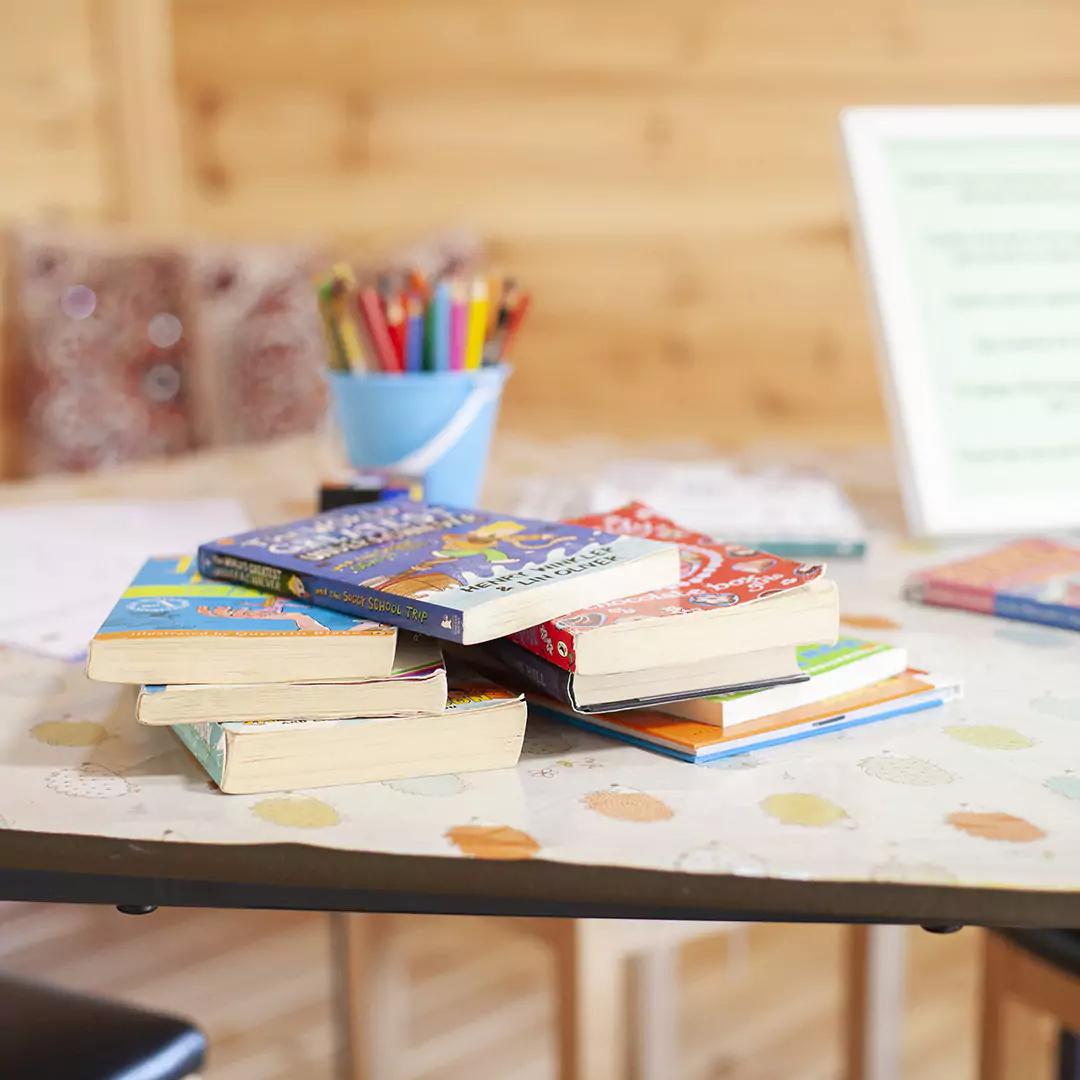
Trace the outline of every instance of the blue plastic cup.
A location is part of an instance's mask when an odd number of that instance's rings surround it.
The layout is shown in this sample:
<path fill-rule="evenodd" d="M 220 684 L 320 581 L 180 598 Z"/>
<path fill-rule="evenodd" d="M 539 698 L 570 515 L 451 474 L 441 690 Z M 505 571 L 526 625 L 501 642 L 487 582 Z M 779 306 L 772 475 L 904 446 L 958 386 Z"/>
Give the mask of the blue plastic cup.
<path fill-rule="evenodd" d="M 481 490 L 502 391 L 511 370 L 503 364 L 475 370 L 393 374 L 380 373 L 360 374 L 327 371 L 337 421 L 345 441 L 348 458 L 354 467 L 394 467 L 407 474 L 423 476 L 427 501 L 468 508 L 476 506 Z"/>

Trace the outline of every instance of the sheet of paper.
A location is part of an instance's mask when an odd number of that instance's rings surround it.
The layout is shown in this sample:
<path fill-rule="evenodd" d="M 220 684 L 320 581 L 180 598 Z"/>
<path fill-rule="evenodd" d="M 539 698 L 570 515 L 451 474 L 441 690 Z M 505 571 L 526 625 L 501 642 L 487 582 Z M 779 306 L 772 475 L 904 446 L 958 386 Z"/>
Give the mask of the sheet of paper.
<path fill-rule="evenodd" d="M 86 653 L 87 644 L 142 563 L 150 555 L 192 552 L 200 543 L 248 528 L 248 520 L 242 507 L 233 500 L 209 499 L 177 502 L 79 502 L 20 506 L 0 510 L 0 642 L 61 658 L 77 659 Z"/>
<path fill-rule="evenodd" d="M 713 536 L 716 540 L 742 542 L 784 554 L 810 555 L 841 555 L 861 553 L 864 547 L 864 527 L 842 490 L 826 476 L 778 469 L 742 472 L 723 460 L 696 462 L 623 461 L 607 469 L 590 493 L 590 512 L 602 512 L 637 498 L 686 528 Z"/>
<path fill-rule="evenodd" d="M 637 499 L 683 526 L 726 542 L 740 542 L 799 557 L 857 555 L 865 551 L 865 527 L 843 490 L 827 476 L 800 470 L 769 468 L 742 471 L 723 459 L 690 460 L 627 459 L 610 464 L 595 481 L 568 482 L 565 478 L 533 478 L 519 485 L 514 512 L 522 516 L 552 520 L 608 511 Z"/>

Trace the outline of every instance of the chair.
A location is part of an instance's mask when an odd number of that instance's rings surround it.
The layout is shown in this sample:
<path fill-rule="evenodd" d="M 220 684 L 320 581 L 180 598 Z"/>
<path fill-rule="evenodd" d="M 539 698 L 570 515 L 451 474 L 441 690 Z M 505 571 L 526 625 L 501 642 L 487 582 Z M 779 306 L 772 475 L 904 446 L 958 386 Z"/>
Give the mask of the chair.
<path fill-rule="evenodd" d="M 548 945 L 555 967 L 558 1080 L 667 1080 L 678 1075 L 678 946 L 693 939 L 730 930 L 736 924 L 665 921 L 542 919 L 508 919 L 513 928 L 530 934 Z M 406 991 L 398 942 L 401 916 L 386 914 L 336 914 L 331 916 L 342 1042 L 341 1080 L 403 1080 L 400 1062 L 405 1045 Z M 848 936 L 848 1006 L 845 1018 L 848 1080 L 894 1080 L 898 1073 L 901 992 L 904 972 L 904 930 L 900 927 L 851 927 Z"/>
<path fill-rule="evenodd" d="M 133 1080 L 195 1080 L 205 1060 L 206 1043 L 202 1032 L 184 1020 L 117 1003 L 12 978 L 0 977 L 0 1076 L 5 1080 Z"/>
<path fill-rule="evenodd" d="M 1006 1080 L 1010 1075 L 1010 1057 L 1016 1058 L 1007 1011 L 1011 1003 L 1020 1003 L 1035 1011 L 1051 1016 L 1059 1024 L 1058 1080 L 1080 1080 L 1080 1056 L 1076 1034 L 1080 1029 L 1080 930 L 1005 930 L 988 933 L 985 940 L 983 998 L 980 1047 L 980 1080 Z M 1025 1062 L 1014 1074 L 1029 1079 L 1032 1075 L 1029 1062 Z"/>

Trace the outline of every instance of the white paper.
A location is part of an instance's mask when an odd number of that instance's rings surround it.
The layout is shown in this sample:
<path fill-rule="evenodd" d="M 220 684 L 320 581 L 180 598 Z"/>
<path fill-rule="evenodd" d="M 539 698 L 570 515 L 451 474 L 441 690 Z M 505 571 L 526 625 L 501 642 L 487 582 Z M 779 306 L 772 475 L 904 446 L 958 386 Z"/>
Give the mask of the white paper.
<path fill-rule="evenodd" d="M 833 481 L 821 475 L 775 469 L 740 472 L 723 460 L 676 462 L 626 460 L 610 467 L 590 490 L 589 512 L 601 513 L 636 499 L 684 527 L 726 542 L 787 543 L 859 544 L 864 538 L 864 526 L 842 490 Z"/>
<path fill-rule="evenodd" d="M 63 659 L 76 659 L 84 655 L 89 641 L 147 557 L 192 552 L 200 543 L 244 530 L 250 524 L 242 507 L 231 499 L 210 499 L 183 501 L 75 502 L 20 506 L 0 510 L 0 641 Z"/>

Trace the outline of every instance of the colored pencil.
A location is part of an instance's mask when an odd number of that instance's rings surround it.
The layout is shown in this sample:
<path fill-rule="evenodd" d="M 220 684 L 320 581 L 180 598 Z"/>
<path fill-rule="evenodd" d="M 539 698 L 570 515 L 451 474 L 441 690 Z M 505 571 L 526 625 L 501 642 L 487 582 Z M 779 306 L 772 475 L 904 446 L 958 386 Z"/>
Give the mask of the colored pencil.
<path fill-rule="evenodd" d="M 482 366 L 490 366 L 497 363 L 503 350 L 503 343 L 508 329 L 511 311 L 516 301 L 516 284 L 514 279 L 506 278 L 503 284 L 495 325 L 483 349 Z"/>
<path fill-rule="evenodd" d="M 430 297 L 430 286 L 424 274 L 418 269 L 415 268 L 409 271 L 408 276 L 409 289 L 414 292 L 418 293 L 426 304 Z"/>
<path fill-rule="evenodd" d="M 497 363 L 505 362 L 509 355 L 510 349 L 530 304 L 531 294 L 525 292 L 517 294 L 516 301 L 509 314 L 506 328 L 502 338 L 497 356 Z"/>
<path fill-rule="evenodd" d="M 331 278 L 317 284 L 316 292 L 317 304 L 323 329 L 327 350 L 328 364 L 331 369 L 341 371 L 349 371 L 341 341 L 336 328 L 332 306 Z"/>
<path fill-rule="evenodd" d="M 484 342 L 487 331 L 488 309 L 488 282 L 482 277 L 477 277 L 472 284 L 469 313 L 464 367 L 468 370 L 480 368 Z"/>
<path fill-rule="evenodd" d="M 419 293 L 411 292 L 406 295 L 405 303 L 406 311 L 405 344 L 404 372 L 419 372 L 423 370 L 423 363 L 425 328 L 424 307 L 423 300 Z"/>
<path fill-rule="evenodd" d="M 508 358 L 531 302 L 531 295 L 519 288 L 515 279 L 470 273 L 465 277 L 443 273 L 429 280 L 418 270 L 381 275 L 360 288 L 350 265 L 337 263 L 323 280 L 316 282 L 316 297 L 326 345 L 328 366 L 336 371 L 397 373 L 439 371 L 467 371 L 498 364 Z M 406 280 L 410 288 L 401 291 Z"/>
<path fill-rule="evenodd" d="M 365 328 L 372 343 L 376 360 L 380 369 L 385 372 L 392 373 L 399 370 L 396 358 L 379 295 L 375 288 L 369 286 L 361 289 L 357 295 L 357 303 L 364 321 Z"/>
<path fill-rule="evenodd" d="M 456 371 L 464 370 L 469 310 L 469 294 L 467 286 L 463 282 L 455 281 L 451 287 L 451 313 L 449 369 Z"/>
<path fill-rule="evenodd" d="M 406 319 L 405 304 L 401 294 L 394 293 L 385 306 L 385 318 L 387 327 L 394 353 L 395 365 L 395 370 L 400 372 L 405 370 L 405 349 Z"/>
<path fill-rule="evenodd" d="M 349 303 L 350 294 L 355 285 L 355 277 L 351 268 L 346 264 L 338 264 L 332 267 L 330 289 L 330 303 L 334 321 L 346 361 L 350 370 L 357 371 L 371 370 L 374 366 L 373 362 L 374 358 L 368 355 L 364 347 L 356 320 L 350 310 Z"/>
<path fill-rule="evenodd" d="M 431 350 L 430 371 L 449 371 L 451 318 L 451 303 L 450 284 L 441 280 L 435 287 L 429 307 L 429 321 L 431 325 Z"/>

